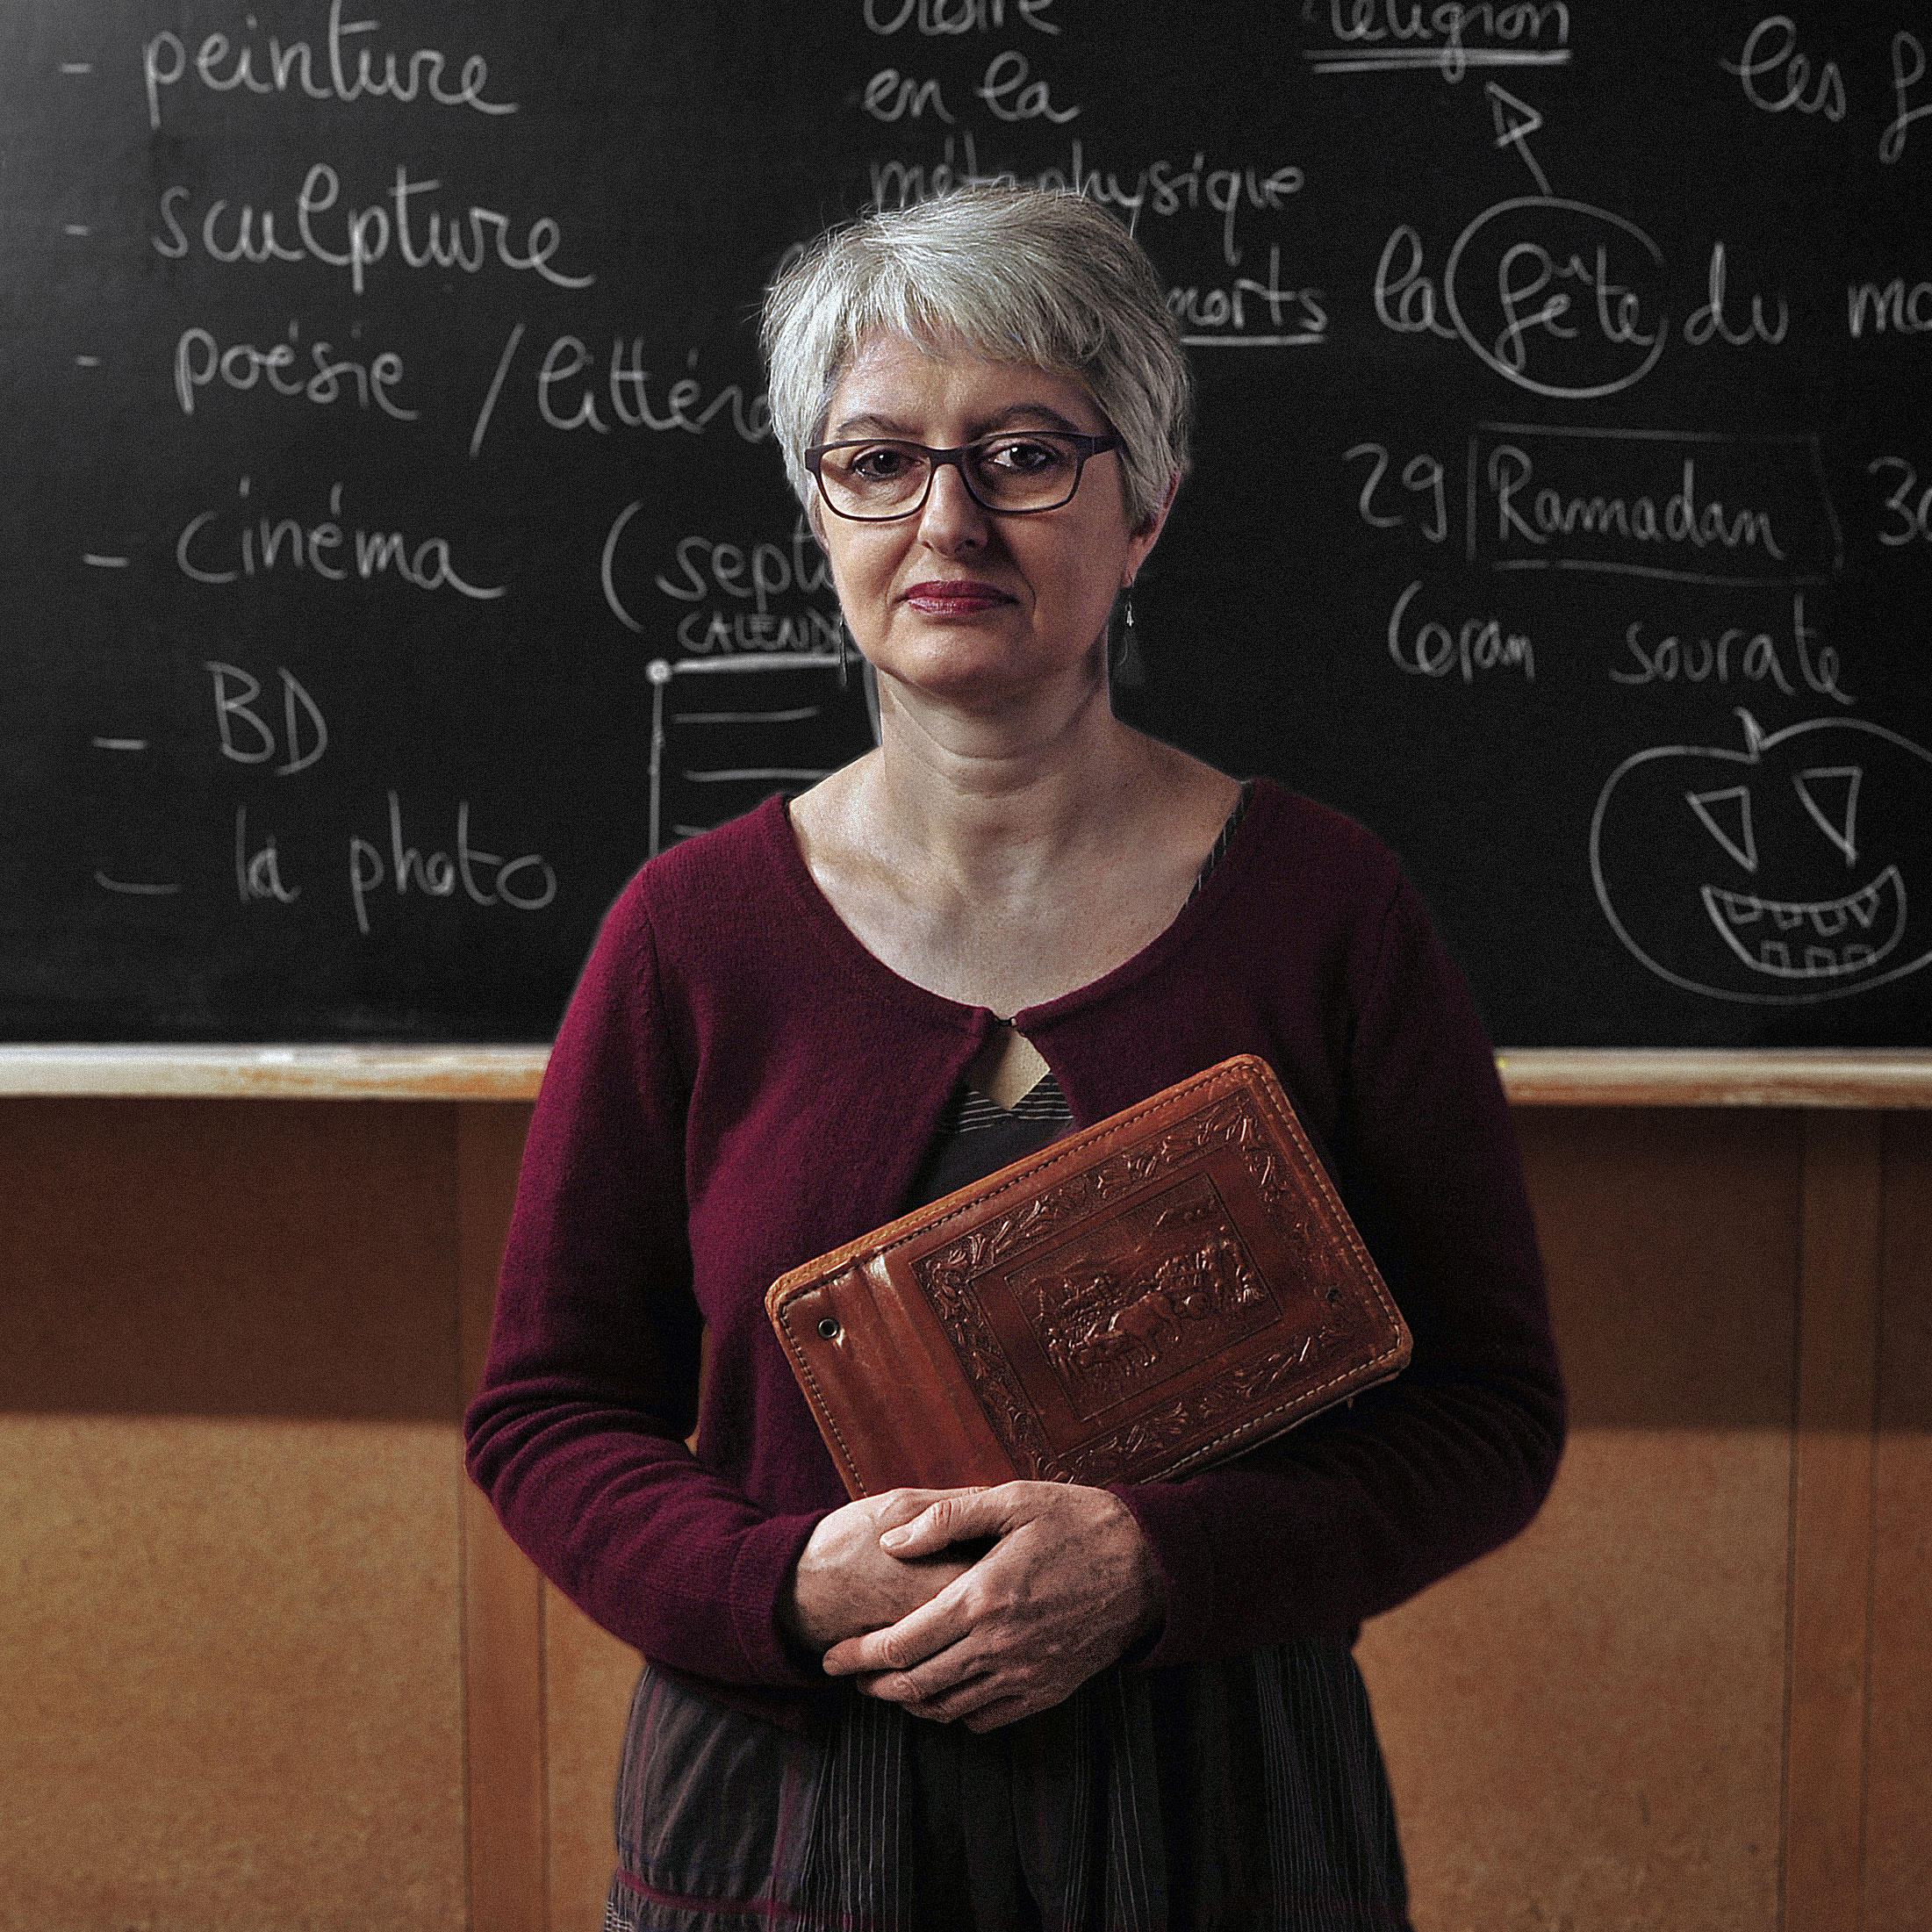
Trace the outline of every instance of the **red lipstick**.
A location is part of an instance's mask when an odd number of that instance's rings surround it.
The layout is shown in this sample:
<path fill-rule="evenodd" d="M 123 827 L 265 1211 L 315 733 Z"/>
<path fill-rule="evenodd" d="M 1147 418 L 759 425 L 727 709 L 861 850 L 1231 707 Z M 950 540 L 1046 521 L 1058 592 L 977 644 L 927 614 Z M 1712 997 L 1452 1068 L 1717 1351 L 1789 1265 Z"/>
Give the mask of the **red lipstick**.
<path fill-rule="evenodd" d="M 1013 600 L 1009 594 L 992 585 L 968 579 L 936 579 L 921 581 L 909 586 L 903 594 L 903 600 L 923 614 L 937 616 L 969 616 Z"/>

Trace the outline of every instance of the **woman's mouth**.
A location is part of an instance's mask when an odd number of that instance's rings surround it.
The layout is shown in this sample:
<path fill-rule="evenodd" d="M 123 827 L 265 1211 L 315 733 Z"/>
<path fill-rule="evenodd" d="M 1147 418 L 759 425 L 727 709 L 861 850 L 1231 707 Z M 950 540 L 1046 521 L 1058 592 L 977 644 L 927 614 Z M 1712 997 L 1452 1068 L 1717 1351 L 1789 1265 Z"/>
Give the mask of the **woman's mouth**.
<path fill-rule="evenodd" d="M 903 594 L 903 600 L 922 614 L 937 616 L 966 616 L 978 614 L 1013 600 L 1009 594 L 993 585 L 966 579 L 924 580 L 912 585 Z"/>

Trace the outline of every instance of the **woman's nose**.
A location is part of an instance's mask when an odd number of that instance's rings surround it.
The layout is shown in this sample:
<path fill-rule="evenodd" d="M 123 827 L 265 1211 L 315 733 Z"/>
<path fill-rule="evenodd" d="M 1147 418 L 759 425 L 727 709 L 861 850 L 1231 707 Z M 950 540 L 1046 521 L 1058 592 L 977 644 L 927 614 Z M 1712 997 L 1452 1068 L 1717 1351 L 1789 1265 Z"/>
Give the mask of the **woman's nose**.
<path fill-rule="evenodd" d="M 949 463 L 936 466 L 920 521 L 920 535 L 929 546 L 945 553 L 983 546 L 989 537 L 989 515 L 968 491 L 959 465 Z"/>

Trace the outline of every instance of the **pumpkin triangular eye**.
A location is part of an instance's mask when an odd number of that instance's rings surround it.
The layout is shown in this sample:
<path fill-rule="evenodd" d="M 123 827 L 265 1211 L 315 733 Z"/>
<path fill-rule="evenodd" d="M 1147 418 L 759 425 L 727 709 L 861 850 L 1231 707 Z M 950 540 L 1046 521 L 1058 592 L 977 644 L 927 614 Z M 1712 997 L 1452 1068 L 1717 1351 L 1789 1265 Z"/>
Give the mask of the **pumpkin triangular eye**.
<path fill-rule="evenodd" d="M 1857 863 L 1856 818 L 1863 769 L 1856 766 L 1807 768 L 1793 777 L 1794 786 L 1806 810 L 1833 845 L 1843 854 L 1848 865 Z"/>
<path fill-rule="evenodd" d="M 1741 786 L 1705 793 L 1685 794 L 1686 800 L 1710 833 L 1741 866 L 1754 874 L 1757 868 L 1749 788 Z"/>

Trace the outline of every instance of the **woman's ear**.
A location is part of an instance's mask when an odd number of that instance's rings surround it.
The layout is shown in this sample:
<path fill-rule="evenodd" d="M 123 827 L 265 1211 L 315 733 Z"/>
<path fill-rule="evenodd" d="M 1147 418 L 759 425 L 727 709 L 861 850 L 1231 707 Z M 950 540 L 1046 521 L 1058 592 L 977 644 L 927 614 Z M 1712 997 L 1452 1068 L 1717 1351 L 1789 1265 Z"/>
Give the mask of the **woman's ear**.
<path fill-rule="evenodd" d="M 1159 538 L 1176 497 L 1181 478 L 1180 470 L 1170 473 L 1163 493 L 1158 504 L 1130 534 L 1134 547 L 1133 569 L 1137 571 Z"/>

